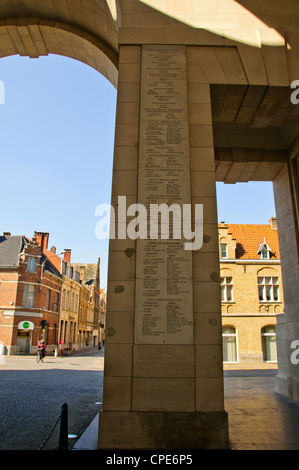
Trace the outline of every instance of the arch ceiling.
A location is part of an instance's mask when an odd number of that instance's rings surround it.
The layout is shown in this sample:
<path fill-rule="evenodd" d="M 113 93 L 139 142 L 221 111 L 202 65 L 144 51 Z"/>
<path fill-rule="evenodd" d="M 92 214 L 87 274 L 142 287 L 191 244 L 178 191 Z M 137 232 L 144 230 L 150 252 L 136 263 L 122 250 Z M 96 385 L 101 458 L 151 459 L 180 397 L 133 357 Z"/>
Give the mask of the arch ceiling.
<path fill-rule="evenodd" d="M 81 61 L 93 67 L 101 73 L 116 87 L 117 82 L 118 48 L 118 34 L 119 12 L 115 0 L 75 0 L 0 0 L 0 57 L 17 54 L 34 58 L 51 53 L 67 56 Z"/>
<path fill-rule="evenodd" d="M 261 45 L 276 46 L 281 46 L 285 45 L 285 39 L 282 34 L 261 18 L 266 17 L 269 21 L 270 14 L 273 10 L 273 6 L 269 7 L 269 11 L 265 11 L 264 2 L 252 2 L 252 0 L 242 1 L 226 0 L 185 0 L 182 3 L 175 0 L 140 0 L 140 2 L 162 13 L 168 17 L 176 20 L 195 29 L 200 28 L 223 37 L 256 47 L 261 47 Z M 280 6 L 280 21 L 283 21 L 284 8 Z M 252 7 L 254 3 L 254 12 Z"/>

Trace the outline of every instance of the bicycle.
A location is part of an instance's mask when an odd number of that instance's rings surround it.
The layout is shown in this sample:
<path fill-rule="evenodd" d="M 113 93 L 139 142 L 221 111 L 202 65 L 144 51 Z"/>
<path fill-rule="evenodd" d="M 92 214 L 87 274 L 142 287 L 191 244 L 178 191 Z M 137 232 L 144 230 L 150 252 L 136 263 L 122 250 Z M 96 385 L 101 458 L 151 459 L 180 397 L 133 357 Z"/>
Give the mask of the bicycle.
<path fill-rule="evenodd" d="M 38 349 L 37 351 L 37 355 L 36 358 L 38 364 L 41 360 L 43 362 L 44 355 L 42 351 Z"/>

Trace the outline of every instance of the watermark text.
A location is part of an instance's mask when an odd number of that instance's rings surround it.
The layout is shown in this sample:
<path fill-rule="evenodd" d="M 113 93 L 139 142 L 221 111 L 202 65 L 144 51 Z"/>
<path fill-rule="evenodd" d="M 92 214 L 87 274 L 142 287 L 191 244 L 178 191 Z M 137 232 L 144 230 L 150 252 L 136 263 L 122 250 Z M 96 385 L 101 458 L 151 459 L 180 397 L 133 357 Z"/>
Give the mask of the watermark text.
<path fill-rule="evenodd" d="M 296 90 L 291 93 L 290 99 L 292 103 L 292 104 L 297 105 L 299 102 L 299 80 L 294 80 L 291 84 L 290 88 L 294 89 Z"/>
<path fill-rule="evenodd" d="M 139 203 L 131 204 L 127 209 L 126 196 L 118 196 L 117 211 L 117 219 L 114 207 L 109 204 L 101 204 L 97 206 L 95 213 L 100 219 L 96 225 L 95 231 L 97 239 L 124 239 L 128 238 L 133 240 L 140 239 L 152 239 L 150 240 L 162 239 L 167 240 L 172 239 L 177 240 L 182 239 L 187 240 L 184 244 L 184 250 L 198 250 L 202 247 L 203 241 L 203 204 L 195 204 L 192 208 L 192 204 L 151 204 L 147 207 Z M 127 221 L 127 217 L 134 217 L 131 221 Z"/>
<path fill-rule="evenodd" d="M 290 360 L 293 365 L 295 365 L 299 364 L 299 340 L 293 340 L 290 346 L 292 350 L 293 349 L 295 350 L 291 353 Z"/>

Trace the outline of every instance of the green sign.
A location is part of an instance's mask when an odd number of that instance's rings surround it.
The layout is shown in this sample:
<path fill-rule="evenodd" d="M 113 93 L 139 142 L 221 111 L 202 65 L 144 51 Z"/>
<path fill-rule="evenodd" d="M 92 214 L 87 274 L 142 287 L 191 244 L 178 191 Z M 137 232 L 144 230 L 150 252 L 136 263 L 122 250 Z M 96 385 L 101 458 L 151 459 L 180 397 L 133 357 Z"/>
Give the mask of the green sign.
<path fill-rule="evenodd" d="M 30 325 L 29 326 L 29 322 L 23 322 L 23 329 L 28 329 Z"/>

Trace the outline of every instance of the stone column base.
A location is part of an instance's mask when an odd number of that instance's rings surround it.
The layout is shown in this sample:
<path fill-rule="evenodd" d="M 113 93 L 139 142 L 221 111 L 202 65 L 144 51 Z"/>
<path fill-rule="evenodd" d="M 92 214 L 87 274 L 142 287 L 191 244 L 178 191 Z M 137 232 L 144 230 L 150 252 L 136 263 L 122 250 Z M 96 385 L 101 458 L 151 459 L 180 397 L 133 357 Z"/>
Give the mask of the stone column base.
<path fill-rule="evenodd" d="M 288 389 L 288 382 L 287 377 L 283 377 L 278 375 L 275 378 L 275 391 L 280 394 L 288 397 L 289 396 Z"/>
<path fill-rule="evenodd" d="M 288 379 L 288 383 L 289 395 L 291 399 L 297 402 L 299 402 L 299 380 L 298 378 L 290 377 Z"/>
<path fill-rule="evenodd" d="M 179 413 L 173 412 L 136 412 L 102 411 L 99 417 L 99 434 L 98 449 L 129 449 L 133 450 L 150 449 L 220 449 L 224 450 L 229 448 L 228 430 L 228 416 L 226 411 L 212 412 Z"/>
<path fill-rule="evenodd" d="M 299 402 L 299 379 L 292 377 L 282 377 L 278 375 L 278 376 L 275 377 L 275 388 L 276 392 L 285 396 L 297 402 Z"/>

